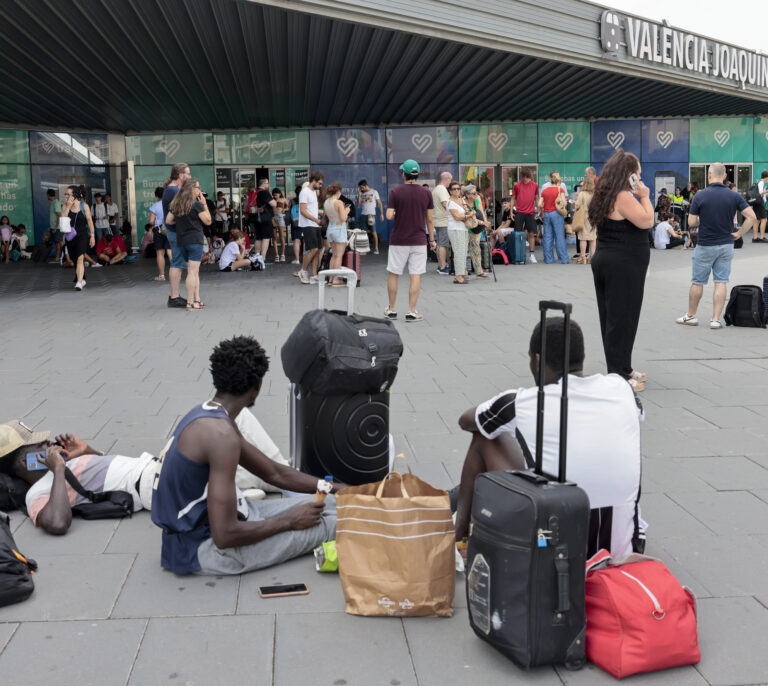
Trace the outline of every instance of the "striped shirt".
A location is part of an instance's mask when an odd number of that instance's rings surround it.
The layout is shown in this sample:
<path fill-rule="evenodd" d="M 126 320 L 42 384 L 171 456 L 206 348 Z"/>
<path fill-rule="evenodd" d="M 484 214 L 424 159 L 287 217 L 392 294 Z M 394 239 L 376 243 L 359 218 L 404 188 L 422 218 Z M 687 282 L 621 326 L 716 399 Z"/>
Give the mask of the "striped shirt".
<path fill-rule="evenodd" d="M 589 497 L 591 508 L 589 550 L 591 554 L 601 548 L 609 549 L 615 558 L 629 554 L 645 537 L 646 524 L 641 520 L 639 505 L 641 474 L 640 426 L 643 417 L 642 408 L 628 383 L 617 374 L 597 375 L 586 377 L 569 375 L 568 396 L 567 477 L 585 490 Z M 534 387 L 505 391 L 478 406 L 476 413 L 476 424 L 482 435 L 492 440 L 504 432 L 516 435 L 531 467 L 536 448 L 536 417 L 538 388 Z M 559 421 L 561 388 L 559 383 L 545 386 L 543 471 L 556 476 L 559 462 Z"/>

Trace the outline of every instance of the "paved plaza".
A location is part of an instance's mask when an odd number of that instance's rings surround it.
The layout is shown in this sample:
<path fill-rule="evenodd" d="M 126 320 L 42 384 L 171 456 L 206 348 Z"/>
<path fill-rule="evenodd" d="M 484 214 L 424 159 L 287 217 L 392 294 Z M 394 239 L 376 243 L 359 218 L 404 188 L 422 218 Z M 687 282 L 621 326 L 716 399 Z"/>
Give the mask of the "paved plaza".
<path fill-rule="evenodd" d="M 463 577 L 458 575 L 454 615 L 451 619 L 364 618 L 346 615 L 338 576 L 316 574 L 312 556 L 241 577 L 179 577 L 160 569 L 160 532 L 143 511 L 128 520 L 74 521 L 66 537 L 46 536 L 17 511 L 11 523 L 20 550 L 39 562 L 35 593 L 28 601 L 0 609 L 0 675 L 26 685 L 181 685 L 234 684 L 399 686 L 609 684 L 613 679 L 591 665 L 579 672 L 544 667 L 526 674 L 476 637 L 468 625 Z M 648 374 L 644 403 L 642 509 L 648 524 L 648 553 L 660 557 L 698 597 L 701 664 L 630 679 L 628 683 L 694 686 L 768 683 L 768 337 L 767 330 L 740 328 L 709 329 L 712 286 L 706 287 L 698 328 L 678 326 L 673 321 L 686 310 L 692 252 L 653 251 L 634 363 Z M 280 347 L 302 314 L 316 305 L 317 287 L 299 285 L 291 264 L 270 265 L 265 273 L 221 274 L 211 267 L 202 269 L 201 292 L 207 308 L 200 313 L 166 309 L 167 284 L 153 282 L 154 261 L 140 259 L 137 264 L 86 271 L 88 283 L 82 294 L 72 290 L 72 271 L 49 265 L 0 265 L 1 421 L 17 417 L 37 429 L 75 433 L 100 450 L 128 455 L 159 451 L 179 418 L 212 393 L 207 357 L 218 340 L 240 333 L 256 335 L 271 357 L 271 368 L 254 411 L 287 457 L 289 436 L 286 380 L 280 364 Z M 498 279 L 459 287 L 433 272 L 425 277 L 419 306 L 426 320 L 406 326 L 407 284 L 401 279 L 398 327 L 406 348 L 391 396 L 391 427 L 397 451 L 408 455 L 414 473 L 439 488 L 456 485 L 469 439 L 456 425 L 460 412 L 506 388 L 532 384 L 526 350 L 540 297 L 571 301 L 586 338 L 586 374 L 605 371 L 589 266 L 536 265 L 497 267 Z M 386 304 L 385 254 L 363 258 L 363 282 L 357 293 L 357 311 L 379 316 Z M 768 271 L 768 246 L 747 242 L 734 261 L 732 284 L 761 284 Z M 305 581 L 311 592 L 306 596 L 261 600 L 258 585 Z M 337 288 L 328 294 L 341 305 L 346 292 Z"/>

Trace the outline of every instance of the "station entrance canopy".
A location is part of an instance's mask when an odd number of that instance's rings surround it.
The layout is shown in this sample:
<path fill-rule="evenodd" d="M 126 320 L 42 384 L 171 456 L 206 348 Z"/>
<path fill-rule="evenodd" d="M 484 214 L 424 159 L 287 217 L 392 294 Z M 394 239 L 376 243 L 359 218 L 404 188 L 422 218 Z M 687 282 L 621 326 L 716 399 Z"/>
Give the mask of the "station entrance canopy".
<path fill-rule="evenodd" d="M 486 0 L 477 8 L 455 0 L 373 0 L 365 4 L 348 0 L 132 0 L 63 0 L 43 4 L 4 0 L 2 25 L 4 77 L 0 82 L 0 122 L 17 127 L 126 132 L 185 130 L 216 130 L 587 118 L 678 117 L 763 114 L 768 111 L 768 57 L 621 13 L 613 13 L 581 0 L 554 0 L 545 6 L 526 0 Z"/>

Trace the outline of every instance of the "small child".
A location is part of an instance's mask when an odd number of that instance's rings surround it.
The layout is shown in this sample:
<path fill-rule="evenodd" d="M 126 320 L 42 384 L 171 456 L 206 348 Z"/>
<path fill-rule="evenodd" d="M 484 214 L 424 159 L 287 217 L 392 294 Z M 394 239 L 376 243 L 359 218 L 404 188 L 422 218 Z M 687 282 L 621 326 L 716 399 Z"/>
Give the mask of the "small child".
<path fill-rule="evenodd" d="M 0 240 L 1 244 L 0 253 L 0 258 L 6 263 L 8 263 L 10 258 L 10 246 L 13 228 L 10 223 L 9 217 L 4 215 L 0 219 Z"/>
<path fill-rule="evenodd" d="M 12 235 L 11 246 L 11 255 L 13 256 L 15 250 L 18 253 L 16 259 L 27 258 L 31 255 L 28 249 L 28 237 L 26 234 L 26 228 L 24 224 L 20 224 L 16 226 Z"/>
<path fill-rule="evenodd" d="M 145 233 L 142 240 L 140 248 L 140 252 L 146 257 L 155 257 L 154 246 L 154 241 L 153 224 L 145 224 Z M 153 248 L 152 254 L 147 254 L 146 250 L 150 246 L 154 247 Z"/>

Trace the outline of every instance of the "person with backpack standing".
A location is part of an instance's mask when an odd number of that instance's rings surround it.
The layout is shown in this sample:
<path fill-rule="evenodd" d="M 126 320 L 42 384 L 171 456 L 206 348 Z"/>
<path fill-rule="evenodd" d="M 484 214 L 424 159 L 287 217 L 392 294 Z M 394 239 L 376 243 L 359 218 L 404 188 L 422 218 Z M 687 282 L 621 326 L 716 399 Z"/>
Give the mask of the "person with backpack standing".
<path fill-rule="evenodd" d="M 559 263 L 564 264 L 569 264 L 565 234 L 565 215 L 561 213 L 559 206 L 566 202 L 563 206 L 567 207 L 567 193 L 565 186 L 561 184 L 561 179 L 558 172 L 552 172 L 550 176 L 551 183 L 541 191 L 541 195 L 538 202 L 539 206 L 539 213 L 543 221 L 542 247 L 545 263 L 550 264 L 554 263 L 553 244 L 556 249 Z"/>
<path fill-rule="evenodd" d="M 768 211 L 766 208 L 766 201 L 768 198 L 768 170 L 763 170 L 761 174 L 761 179 L 752 187 L 748 190 L 746 199 L 756 214 L 757 223 L 754 228 L 754 232 L 752 242 L 768 242 L 765 236 L 766 226 L 768 219 Z"/>
<path fill-rule="evenodd" d="M 696 193 L 691 203 L 688 219 L 688 226 L 698 229 L 698 241 L 693 255 L 692 278 L 689 294 L 689 305 L 686 313 L 675 321 L 679 324 L 693 326 L 699 325 L 696 313 L 711 271 L 714 280 L 713 315 L 709 325 L 711 329 L 722 329 L 720 318 L 725 304 L 727 283 L 729 279 L 734 250 L 734 242 L 750 229 L 756 220 L 755 212 L 738 192 L 731 190 L 725 185 L 726 169 L 722 163 L 715 163 L 708 168 L 708 186 Z M 734 231 L 733 216 L 740 211 L 746 220 L 740 229 Z"/>

